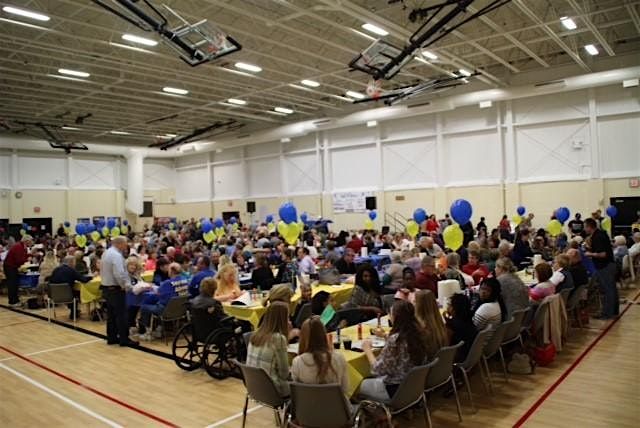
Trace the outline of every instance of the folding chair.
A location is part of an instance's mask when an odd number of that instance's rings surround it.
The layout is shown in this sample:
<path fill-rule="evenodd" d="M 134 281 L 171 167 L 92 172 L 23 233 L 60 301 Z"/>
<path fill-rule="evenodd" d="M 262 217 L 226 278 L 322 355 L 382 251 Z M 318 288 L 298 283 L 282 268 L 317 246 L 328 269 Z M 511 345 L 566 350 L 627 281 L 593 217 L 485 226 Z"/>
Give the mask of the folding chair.
<path fill-rule="evenodd" d="M 246 424 L 247 411 L 250 398 L 264 406 L 273 409 L 278 426 L 285 427 L 287 421 L 289 405 L 289 398 L 282 397 L 276 388 L 272 380 L 264 369 L 248 366 L 237 361 L 233 362 L 240 367 L 242 374 L 244 383 L 247 391 L 243 411 L 242 427 L 244 428 Z"/>
<path fill-rule="evenodd" d="M 55 305 L 60 304 L 67 304 L 71 303 L 73 305 L 72 309 L 73 313 L 72 317 L 74 325 L 76 324 L 77 304 L 77 300 L 73 294 L 72 287 L 66 283 L 48 283 L 48 291 L 46 299 L 47 304 L 48 322 L 51 322 L 51 313 L 53 310 L 53 317 L 56 318 L 55 311 Z"/>

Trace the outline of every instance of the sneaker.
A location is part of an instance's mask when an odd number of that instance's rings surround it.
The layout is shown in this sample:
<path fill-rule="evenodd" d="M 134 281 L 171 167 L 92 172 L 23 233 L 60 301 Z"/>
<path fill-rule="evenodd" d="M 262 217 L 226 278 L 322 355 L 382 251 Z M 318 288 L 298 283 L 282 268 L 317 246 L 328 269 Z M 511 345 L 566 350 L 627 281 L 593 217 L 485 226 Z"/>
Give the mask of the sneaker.
<path fill-rule="evenodd" d="M 139 332 L 137 327 L 130 327 L 129 332 L 129 336 L 134 336 L 138 335 Z"/>
<path fill-rule="evenodd" d="M 139 339 L 142 341 L 147 341 L 149 342 L 153 340 L 153 339 L 150 333 L 147 332 L 147 333 L 139 335 Z"/>
<path fill-rule="evenodd" d="M 7 305 L 11 308 L 15 308 L 16 309 L 18 308 L 22 308 L 22 304 L 21 302 L 17 302 L 17 303 Z"/>

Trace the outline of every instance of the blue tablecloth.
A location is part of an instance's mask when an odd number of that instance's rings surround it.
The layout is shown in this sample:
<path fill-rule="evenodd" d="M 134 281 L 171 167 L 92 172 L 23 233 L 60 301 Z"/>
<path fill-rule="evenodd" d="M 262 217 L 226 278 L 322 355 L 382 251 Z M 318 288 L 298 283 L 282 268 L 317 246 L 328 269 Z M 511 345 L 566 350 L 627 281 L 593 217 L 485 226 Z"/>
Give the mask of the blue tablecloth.
<path fill-rule="evenodd" d="M 26 288 L 34 288 L 38 285 L 39 279 L 39 275 L 38 273 L 34 273 L 24 274 L 20 273 L 18 276 L 18 281 L 19 287 Z"/>
<path fill-rule="evenodd" d="M 365 263 L 369 263 L 379 270 L 384 265 L 391 263 L 390 256 L 386 255 L 375 255 L 373 254 L 366 257 L 356 256 L 353 262 L 357 265 L 363 264 Z"/>

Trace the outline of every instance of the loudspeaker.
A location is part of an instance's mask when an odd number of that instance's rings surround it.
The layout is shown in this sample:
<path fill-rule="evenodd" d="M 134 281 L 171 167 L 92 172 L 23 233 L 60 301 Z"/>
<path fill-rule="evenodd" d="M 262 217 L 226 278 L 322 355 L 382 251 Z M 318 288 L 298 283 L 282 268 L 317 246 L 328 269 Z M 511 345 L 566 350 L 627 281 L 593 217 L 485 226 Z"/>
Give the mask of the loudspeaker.
<path fill-rule="evenodd" d="M 366 197 L 365 199 L 366 209 L 369 210 L 375 210 L 377 207 L 376 197 L 374 196 L 370 196 L 372 197 Z"/>
<path fill-rule="evenodd" d="M 255 201 L 247 201 L 247 204 L 246 209 L 248 213 L 254 213 L 256 212 L 256 208 Z"/>

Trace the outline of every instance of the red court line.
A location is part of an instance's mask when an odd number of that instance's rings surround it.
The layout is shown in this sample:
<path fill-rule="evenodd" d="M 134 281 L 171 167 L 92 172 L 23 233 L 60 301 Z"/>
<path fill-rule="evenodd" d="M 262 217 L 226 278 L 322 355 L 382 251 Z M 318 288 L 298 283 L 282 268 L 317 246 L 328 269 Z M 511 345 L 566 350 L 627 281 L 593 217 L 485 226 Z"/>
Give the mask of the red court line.
<path fill-rule="evenodd" d="M 622 317 L 640 296 L 639 292 L 632 301 L 630 301 L 620 315 L 613 320 L 579 356 L 572 364 L 543 394 L 513 426 L 515 428 L 520 428 L 553 392 L 568 376 L 580 363 L 586 356 L 610 330 Z"/>
<path fill-rule="evenodd" d="M 81 387 L 99 396 L 117 404 L 127 409 L 137 413 L 162 424 L 169 427 L 175 428 L 179 428 L 179 426 L 175 424 L 122 401 L 110 395 L 100 391 L 90 386 L 84 384 L 62 373 L 50 368 L 27 357 L 5 347 L 0 344 L 0 349 L 1 349 L 27 362 L 40 368 L 65 380 L 73 384 Z"/>

